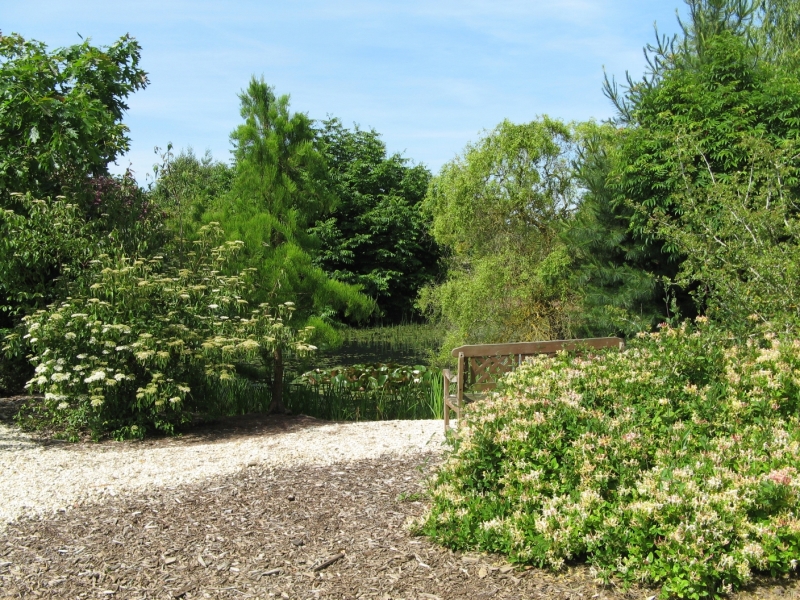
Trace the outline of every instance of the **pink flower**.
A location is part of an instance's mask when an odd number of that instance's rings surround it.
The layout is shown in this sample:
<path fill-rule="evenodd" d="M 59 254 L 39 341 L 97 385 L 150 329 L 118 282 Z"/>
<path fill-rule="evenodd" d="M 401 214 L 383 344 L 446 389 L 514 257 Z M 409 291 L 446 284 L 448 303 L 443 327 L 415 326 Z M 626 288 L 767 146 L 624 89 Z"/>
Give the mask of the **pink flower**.
<path fill-rule="evenodd" d="M 768 479 L 779 485 L 789 485 L 792 483 L 792 479 L 791 474 L 788 469 L 782 469 L 778 470 L 774 470 L 767 475 Z"/>

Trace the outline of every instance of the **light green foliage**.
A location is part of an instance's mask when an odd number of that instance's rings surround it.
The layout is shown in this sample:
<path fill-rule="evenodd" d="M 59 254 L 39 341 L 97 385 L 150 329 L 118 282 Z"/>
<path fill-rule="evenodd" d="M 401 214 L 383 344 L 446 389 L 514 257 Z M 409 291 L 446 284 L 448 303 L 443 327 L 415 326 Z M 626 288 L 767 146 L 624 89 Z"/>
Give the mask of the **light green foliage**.
<path fill-rule="evenodd" d="M 676 279 L 677 284 L 693 288 L 699 304 L 707 307 L 707 314 L 732 329 L 747 330 L 750 318 L 760 322 L 771 321 L 778 329 L 791 330 L 800 322 L 800 300 L 797 283 L 800 279 L 800 226 L 798 220 L 798 140 L 789 140 L 778 148 L 763 139 L 751 139 L 741 142 L 751 160 L 746 169 L 725 177 L 714 172 L 693 136 L 688 135 L 675 142 L 676 161 L 687 175 L 685 187 L 675 194 L 675 209 L 670 215 L 658 210 L 652 213 L 651 222 L 658 235 L 685 256 Z M 697 164 L 703 165 L 711 182 L 701 187 L 693 183 Z"/>
<path fill-rule="evenodd" d="M 759 8 L 759 26 L 754 36 L 765 58 L 775 63 L 785 65 L 796 70 L 800 65 L 800 2 L 796 0 L 761 0 Z"/>
<path fill-rule="evenodd" d="M 451 328 L 447 346 L 465 342 L 496 342 L 514 339 L 550 339 L 563 335 L 568 329 L 570 294 L 561 272 L 566 265 L 557 232 L 560 223 L 569 217 L 578 198 L 569 164 L 574 152 L 572 129 L 565 124 L 544 117 L 537 121 L 520 125 L 504 122 L 477 143 L 467 147 L 461 156 L 445 165 L 431 183 L 424 205 L 433 218 L 433 234 L 437 242 L 449 249 L 448 278 L 442 285 L 424 289 L 419 304 L 427 311 L 443 318 Z"/>
<path fill-rule="evenodd" d="M 796 510 L 800 489 L 800 342 L 763 330 L 761 336 L 738 343 L 700 318 L 696 329 L 687 325 L 638 336 L 624 351 L 578 356 L 564 355 L 532 359 L 508 376 L 492 399 L 469 406 L 454 441 L 456 446 L 432 486 L 432 508 L 420 524 L 421 530 L 450 547 L 506 553 L 517 562 L 562 568 L 567 560 L 586 558 L 602 577 L 661 584 L 663 597 L 710 598 L 747 584 L 755 572 L 790 573 L 800 556 L 800 522 Z"/>
<path fill-rule="evenodd" d="M 234 362 L 277 350 L 304 353 L 315 349 L 307 343 L 311 330 L 294 331 L 289 325 L 293 304 L 250 306 L 253 293 L 252 269 L 231 276 L 224 273 L 242 242 L 229 242 L 216 246 L 223 234 L 215 223 L 203 229 L 185 268 L 170 267 L 161 256 L 137 259 L 115 258 L 103 255 L 92 261 L 93 282 L 88 296 L 74 296 L 25 318 L 25 341 L 33 349 L 36 374 L 29 384 L 30 390 L 44 393 L 44 400 L 36 406 L 34 421 L 44 421 L 73 436 L 86 429 L 96 438 L 108 434 L 117 437 L 140 437 L 153 430 L 172 432 L 175 426 L 188 422 L 194 415 L 221 412 L 202 391 L 210 382 L 232 380 L 236 374 Z M 18 334 L 7 337 L 7 347 L 21 343 Z"/>
<path fill-rule="evenodd" d="M 237 258 L 239 269 L 254 269 L 255 295 L 259 302 L 282 303 L 288 301 L 297 302 L 298 317 L 303 323 L 310 318 L 340 312 L 359 322 L 373 312 L 376 304 L 356 287 L 330 278 L 312 259 L 317 242 L 306 231 L 324 212 L 331 210 L 335 201 L 325 155 L 321 152 L 312 121 L 304 114 L 290 112 L 288 95 L 277 97 L 264 81 L 253 78 L 247 90 L 240 94 L 243 123 L 230 135 L 234 145 L 235 169 L 231 192 L 220 197 L 204 218 L 220 221 L 229 238 L 243 241 L 242 251 Z M 277 347 L 270 357 L 263 355 L 264 363 L 272 373 L 272 412 L 284 412 L 282 394 L 284 362 L 281 349 Z"/>
<path fill-rule="evenodd" d="M 250 212 L 254 207 L 277 217 L 275 235 L 291 238 L 314 222 L 315 218 L 331 207 L 335 201 L 325 158 L 318 146 L 312 120 L 306 114 L 290 112 L 288 95 L 275 96 L 271 87 L 263 81 L 253 78 L 247 90 L 240 94 L 241 115 L 245 122 L 237 127 L 231 135 L 236 163 L 236 177 L 233 185 L 236 197 L 242 204 L 236 207 Z"/>
<path fill-rule="evenodd" d="M 156 149 L 160 162 L 153 167 L 154 182 L 151 186 L 148 195 L 152 202 L 166 213 L 166 225 L 175 234 L 179 252 L 182 254 L 190 248 L 184 243 L 197 238 L 197 229 L 203 225 L 203 216 L 213 205 L 217 199 L 230 191 L 233 181 L 234 171 L 230 166 L 214 160 L 208 151 L 201 159 L 195 155 L 191 148 L 174 156 L 172 145 L 168 144 L 165 150 Z"/>

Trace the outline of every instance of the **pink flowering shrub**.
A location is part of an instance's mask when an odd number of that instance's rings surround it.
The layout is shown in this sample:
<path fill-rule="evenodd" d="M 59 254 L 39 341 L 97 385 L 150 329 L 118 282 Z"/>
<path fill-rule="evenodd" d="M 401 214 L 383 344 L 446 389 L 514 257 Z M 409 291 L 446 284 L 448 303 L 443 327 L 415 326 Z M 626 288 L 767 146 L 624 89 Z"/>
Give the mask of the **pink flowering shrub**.
<path fill-rule="evenodd" d="M 700 318 L 697 326 L 663 327 L 658 333 L 642 335 L 621 352 L 534 358 L 506 377 L 500 390 L 489 400 L 471 405 L 454 439 L 454 449 L 431 486 L 432 507 L 418 525 L 420 531 L 453 548 L 505 553 L 514 561 L 559 569 L 569 560 L 587 560 L 602 580 L 642 581 L 662 586 L 662 595 L 689 598 L 715 597 L 745 585 L 756 571 L 776 575 L 793 571 L 800 556 L 800 516 L 797 511 L 800 481 L 800 342 L 768 333 L 741 343 L 728 339 Z"/>

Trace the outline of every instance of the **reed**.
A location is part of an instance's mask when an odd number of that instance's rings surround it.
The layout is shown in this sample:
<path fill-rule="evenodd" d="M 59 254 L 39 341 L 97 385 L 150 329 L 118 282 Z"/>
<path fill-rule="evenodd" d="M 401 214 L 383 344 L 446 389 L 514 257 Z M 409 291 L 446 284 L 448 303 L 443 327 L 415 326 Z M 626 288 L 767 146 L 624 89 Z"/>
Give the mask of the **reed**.
<path fill-rule="evenodd" d="M 423 365 L 410 366 L 378 362 L 374 363 L 315 369 L 302 374 L 287 372 L 284 388 L 284 404 L 293 414 L 303 414 L 321 419 L 355 421 L 401 419 L 438 419 L 443 417 L 443 386 L 441 370 Z M 436 350 L 440 342 L 440 329 L 428 324 L 407 324 L 366 329 L 348 329 L 343 332 L 345 343 L 369 347 L 377 358 L 384 352 L 387 357 L 399 351 L 423 356 Z M 211 416 L 236 415 L 267 412 L 271 399 L 271 386 L 261 381 L 237 377 L 230 380 L 206 383 L 202 387 L 203 396 L 214 398 L 209 404 L 220 408 L 220 414 Z M 330 364 L 335 355 L 323 360 L 317 356 L 318 364 Z M 290 366 L 296 369 L 307 363 L 300 362 Z"/>

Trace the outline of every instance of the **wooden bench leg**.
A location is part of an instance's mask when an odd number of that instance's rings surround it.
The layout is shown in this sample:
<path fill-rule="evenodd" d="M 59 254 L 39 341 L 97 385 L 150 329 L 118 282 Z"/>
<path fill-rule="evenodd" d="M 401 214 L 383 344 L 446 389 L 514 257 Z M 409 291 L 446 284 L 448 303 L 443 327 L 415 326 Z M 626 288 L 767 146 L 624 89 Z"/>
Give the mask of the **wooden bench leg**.
<path fill-rule="evenodd" d="M 449 391 L 449 386 L 450 382 L 449 380 L 450 374 L 448 370 L 443 370 L 443 408 L 444 430 L 446 435 L 450 428 L 449 423 L 450 408 L 448 403 Z"/>

